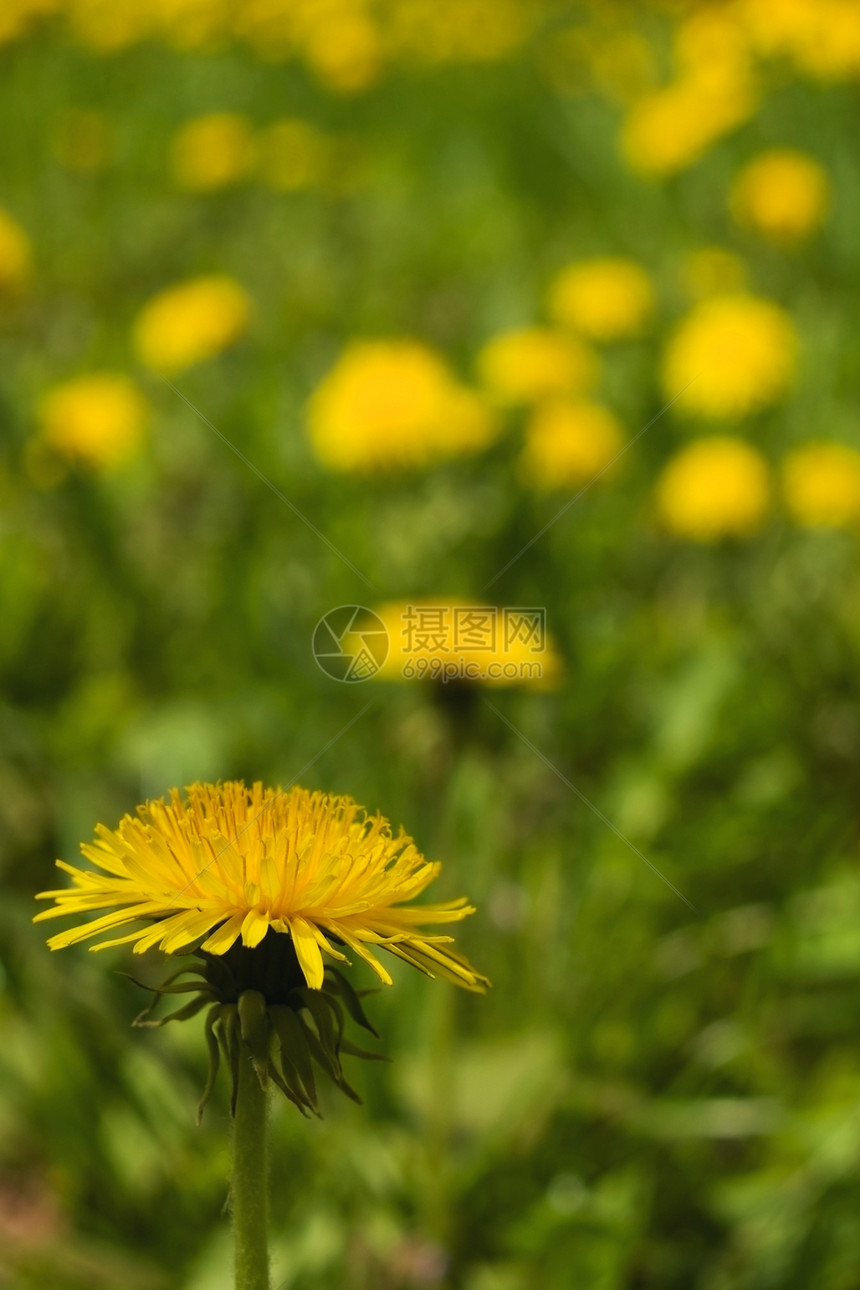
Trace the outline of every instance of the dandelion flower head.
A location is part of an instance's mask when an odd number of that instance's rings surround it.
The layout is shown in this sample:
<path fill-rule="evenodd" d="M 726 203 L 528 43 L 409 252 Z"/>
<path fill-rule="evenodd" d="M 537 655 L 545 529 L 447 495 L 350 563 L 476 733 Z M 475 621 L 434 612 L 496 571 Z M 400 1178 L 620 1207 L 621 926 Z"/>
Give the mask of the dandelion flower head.
<path fill-rule="evenodd" d="M 80 848 L 95 869 L 79 869 L 58 859 L 57 865 L 71 875 L 73 887 L 40 893 L 56 903 L 36 916 L 38 920 L 103 911 L 100 917 L 49 938 L 50 948 L 57 949 L 138 923 L 134 930 L 90 947 L 94 949 L 131 942 L 137 954 L 156 946 L 167 954 L 185 954 L 197 949 L 222 957 L 238 942 L 253 949 L 268 935 L 288 935 L 308 987 L 322 989 L 325 959 L 345 961 L 344 948 L 368 963 L 386 985 L 392 978 L 376 955 L 380 947 L 432 976 L 438 974 L 467 989 L 481 991 L 487 983 L 450 945 L 452 937 L 423 931 L 422 925 L 457 923 L 474 911 L 464 898 L 422 907 L 407 904 L 433 881 L 442 866 L 426 861 L 405 832 L 394 835 L 386 818 L 368 814 L 351 798 L 294 788 L 284 791 L 235 782 L 200 784 L 139 806 L 136 817 L 126 815 L 114 831 L 99 825 L 95 842 Z"/>
<path fill-rule="evenodd" d="M 760 410 L 783 396 L 794 377 L 797 343 L 790 316 L 773 302 L 742 293 L 710 297 L 700 302 L 682 321 L 669 341 L 663 363 L 663 385 L 667 398 L 677 398 L 676 408 L 688 413 L 718 419 L 738 419 Z"/>
<path fill-rule="evenodd" d="M 521 472 L 526 482 L 542 490 L 574 486 L 587 482 L 606 469 L 623 446 L 621 427 L 613 412 L 601 405 L 585 401 L 551 400 L 538 406 L 527 424 L 525 444 L 520 463 Z"/>
<path fill-rule="evenodd" d="M 333 469 L 362 471 L 426 465 L 439 460 L 479 451 L 492 440 L 496 427 L 490 412 L 478 395 L 457 381 L 440 356 L 423 344 L 408 339 L 352 342 L 316 389 L 310 401 L 308 419 L 310 439 L 320 461 Z"/>
<path fill-rule="evenodd" d="M 761 154 L 747 165 L 736 178 L 731 193 L 731 209 L 737 222 L 758 232 L 776 242 L 790 243 L 799 241 L 815 232 L 823 222 L 828 205 L 830 185 L 826 172 L 812 157 L 793 149 L 775 149 Z"/>
<path fill-rule="evenodd" d="M 367 6 L 354 0 L 337 0 L 327 6 L 309 6 L 309 18 L 300 34 L 302 52 L 309 67 L 323 85 L 336 92 L 348 94 L 364 91 L 378 80 L 384 68 L 384 50 L 381 32 L 372 18 Z"/>
<path fill-rule="evenodd" d="M 80 461 L 95 468 L 110 468 L 132 455 L 142 442 L 149 417 L 148 404 L 137 386 L 125 376 L 116 373 L 100 372 L 79 377 L 53 387 L 44 394 L 38 407 L 38 418 L 42 440 L 62 456 Z"/>
<path fill-rule="evenodd" d="M 207 192 L 234 184 L 245 176 L 252 165 L 255 151 L 253 133 L 250 123 L 246 118 L 233 113 L 215 113 L 192 119 L 185 123 L 174 136 L 171 146 L 171 159 L 174 178 L 180 187 L 190 191 Z"/>
<path fill-rule="evenodd" d="M 785 503 L 790 514 L 798 523 L 811 527 L 854 527 L 860 519 L 860 453 L 841 443 L 814 443 L 805 445 L 788 454 L 782 465 L 782 486 Z"/>
<path fill-rule="evenodd" d="M 665 467 L 657 483 L 656 496 L 658 515 L 668 531 L 678 536 L 706 543 L 730 536 L 749 536 L 761 527 L 768 512 L 771 491 L 768 466 L 761 454 L 743 440 L 728 436 L 714 436 L 697 440 L 679 451 Z"/>
<path fill-rule="evenodd" d="M 478 355 L 478 368 L 482 381 L 501 403 L 527 403 L 549 395 L 583 392 L 591 387 L 596 375 L 598 362 L 595 354 L 578 338 L 545 328 L 529 327 L 500 333 L 487 342 Z"/>
<path fill-rule="evenodd" d="M 209 275 L 188 280 L 163 291 L 148 301 L 139 314 L 134 327 L 135 348 L 142 362 L 151 369 L 167 374 L 176 373 L 193 364 L 216 355 L 236 340 L 247 327 L 250 314 L 250 302 L 243 288 L 231 278 L 220 275 Z"/>
<path fill-rule="evenodd" d="M 801 72 L 825 82 L 836 82 L 855 75 L 860 71 L 860 11 L 854 0 L 740 0 L 738 11 L 752 44 L 761 54 L 790 57 Z"/>
<path fill-rule="evenodd" d="M 650 177 L 660 177 L 675 173 L 694 163 L 721 137 L 737 127 L 751 116 L 758 102 L 750 78 L 736 74 L 725 64 L 714 64 L 706 76 L 686 76 L 643 96 L 632 104 L 622 129 L 621 140 L 622 152 L 631 169 Z"/>
<path fill-rule="evenodd" d="M 654 309 L 654 294 L 649 277 L 641 266 L 633 261 L 618 257 L 606 257 L 571 264 L 561 271 L 550 286 L 548 304 L 551 315 L 558 323 L 572 328 L 597 341 L 610 341 L 639 334 Z"/>
<path fill-rule="evenodd" d="M 31 247 L 29 238 L 22 227 L 7 213 L 0 208 L 0 291 L 14 291 L 26 284 L 31 272 Z"/>

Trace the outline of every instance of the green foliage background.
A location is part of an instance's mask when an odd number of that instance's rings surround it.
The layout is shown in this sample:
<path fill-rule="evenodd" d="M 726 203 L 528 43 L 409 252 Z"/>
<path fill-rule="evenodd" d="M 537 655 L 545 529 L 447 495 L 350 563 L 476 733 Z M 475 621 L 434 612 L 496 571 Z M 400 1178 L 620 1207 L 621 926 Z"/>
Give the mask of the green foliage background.
<path fill-rule="evenodd" d="M 200 1022 L 152 1033 L 129 1029 L 141 1002 L 125 952 L 49 954 L 31 921 L 33 892 L 53 883 L 53 861 L 143 799 L 194 779 L 240 777 L 342 790 L 406 826 L 427 854 L 445 861 L 438 898 L 468 893 L 480 910 L 457 938 L 495 985 L 487 999 L 464 997 L 405 970 L 370 1005 L 394 1064 L 351 1067 L 365 1107 L 330 1096 L 323 1122 L 306 1123 L 286 1104 L 274 1113 L 275 1284 L 281 1287 L 615 1290 L 621 1287 L 852 1290 L 858 1278 L 860 876 L 857 861 L 859 561 L 853 535 L 803 533 L 778 517 L 758 540 L 698 548 L 668 541 L 654 527 L 650 497 L 656 473 L 691 428 L 667 413 L 634 446 L 616 480 L 583 496 L 491 589 L 498 604 L 542 604 L 567 670 L 559 692 L 444 692 L 420 686 L 339 686 L 320 673 L 309 651 L 313 624 L 331 606 L 393 596 L 474 596 L 568 498 L 527 494 L 516 478 L 517 426 L 484 457 L 422 473 L 363 480 L 330 476 L 313 459 L 303 433 L 303 402 L 350 336 L 411 334 L 439 347 L 464 374 L 488 334 L 538 317 L 547 280 L 567 260 L 608 252 L 640 259 L 659 286 L 662 320 L 648 339 L 607 352 L 604 390 L 633 436 L 661 407 L 656 364 L 666 329 L 684 309 L 678 270 L 685 251 L 715 241 L 749 257 L 754 287 L 790 308 L 803 342 L 802 382 L 788 404 L 744 428 L 773 460 L 804 438 L 836 434 L 858 445 L 856 90 L 776 75 L 759 114 L 695 166 L 661 185 L 631 176 L 617 156 L 618 107 L 595 94 L 556 95 L 530 51 L 502 65 L 393 70 L 360 97 L 327 93 L 297 64 L 266 65 L 239 48 L 187 54 L 148 44 L 98 59 L 49 26 L 0 54 L 0 199 L 34 237 L 37 276 L 29 296 L 0 315 L 0 833 L 3 990 L 0 999 L 0 1286 L 224 1290 L 231 1284 L 225 1197 L 230 1126 L 223 1086 L 199 1130 L 192 1113 L 206 1069 Z M 27 465 L 35 399 L 48 384 L 91 367 L 134 371 L 128 328 L 143 300 L 172 281 L 210 270 L 234 274 L 255 300 L 254 326 L 240 345 L 177 380 L 182 392 L 368 576 L 371 593 L 162 382 L 138 373 L 156 413 L 146 452 L 103 478 L 78 469 L 50 489 L 33 483 Z M 166 163 L 171 135 L 190 115 L 237 110 L 261 126 L 286 113 L 350 135 L 360 181 L 343 194 L 278 195 L 254 184 L 199 198 L 175 190 Z M 774 143 L 810 149 L 830 171 L 837 196 L 828 229 L 809 249 L 789 256 L 737 233 L 726 211 L 726 187 L 741 162 Z M 116 135 L 112 165 L 92 176 L 64 170 L 51 150 L 57 119 L 70 105 L 106 112 Z M 537 757 L 490 704 L 540 749 Z"/>

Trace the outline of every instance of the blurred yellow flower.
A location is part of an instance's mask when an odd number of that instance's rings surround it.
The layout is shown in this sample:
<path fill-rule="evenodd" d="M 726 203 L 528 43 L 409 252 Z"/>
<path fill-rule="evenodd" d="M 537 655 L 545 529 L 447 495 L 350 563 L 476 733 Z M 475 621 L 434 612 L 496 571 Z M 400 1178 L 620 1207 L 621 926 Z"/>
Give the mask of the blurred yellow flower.
<path fill-rule="evenodd" d="M 25 35 L 32 24 L 42 17 L 54 11 L 59 0 L 6 0 L 0 10 L 0 45 L 19 39 Z"/>
<path fill-rule="evenodd" d="M 572 263 L 561 271 L 551 283 L 548 296 L 549 311 L 557 322 L 582 332 L 597 341 L 610 341 L 640 333 L 654 309 L 654 294 L 649 277 L 637 262 L 618 257 L 606 257 Z"/>
<path fill-rule="evenodd" d="M 195 278 L 166 289 L 148 301 L 139 314 L 134 326 L 134 343 L 137 354 L 143 363 L 154 370 L 169 374 L 216 355 L 232 343 L 246 329 L 250 314 L 250 301 L 244 289 L 231 278 L 219 274 Z"/>
<path fill-rule="evenodd" d="M 74 38 L 87 49 L 98 54 L 111 55 L 149 37 L 153 28 L 153 17 L 149 6 L 138 0 L 66 0 L 66 15 Z"/>
<path fill-rule="evenodd" d="M 795 372 L 797 342 L 791 319 L 785 311 L 770 301 L 743 294 L 708 297 L 697 305 L 679 325 L 670 340 L 663 359 L 663 386 L 668 399 L 680 395 L 675 406 L 687 413 L 720 419 L 742 418 L 781 398 L 792 380 Z"/>
<path fill-rule="evenodd" d="M 328 137 L 304 120 L 286 118 L 274 122 L 259 134 L 257 142 L 258 173 L 263 182 L 280 191 L 295 191 L 317 187 L 327 179 L 332 146 Z"/>
<path fill-rule="evenodd" d="M 527 425 L 525 445 L 520 462 L 521 473 L 527 482 L 541 489 L 575 486 L 589 481 L 606 468 L 623 446 L 621 426 L 613 413 L 605 407 L 594 403 L 554 400 L 537 407 Z"/>
<path fill-rule="evenodd" d="M 710 542 L 729 536 L 747 536 L 757 531 L 763 524 L 768 513 L 771 491 L 768 465 L 761 454 L 740 438 L 713 436 L 695 441 L 676 454 L 664 468 L 656 486 L 656 500 L 659 517 L 670 532 L 678 536 L 701 542 Z"/>
<path fill-rule="evenodd" d="M 839 81 L 860 73 L 860 9 L 855 0 L 737 0 L 739 13 L 754 47 L 765 55 L 788 55 L 800 70 L 823 81 Z"/>
<path fill-rule="evenodd" d="M 24 286 L 30 277 L 32 266 L 31 242 L 23 229 L 8 213 L 0 208 L 0 292 L 13 292 Z"/>
<path fill-rule="evenodd" d="M 308 65 L 320 81 L 328 88 L 340 93 L 352 93 L 365 90 L 378 80 L 383 68 L 383 46 L 380 32 L 368 13 L 356 3 L 344 4 L 341 0 L 333 4 L 329 1 L 330 13 L 310 24 L 302 42 L 302 51 Z"/>
<path fill-rule="evenodd" d="M 81 172 L 94 172 L 102 169 L 109 160 L 111 145 L 111 132 L 108 118 L 102 113 L 86 109 L 74 108 L 66 111 L 58 121 L 54 130 L 53 145 L 55 156 L 68 169 Z"/>
<path fill-rule="evenodd" d="M 733 294 L 743 290 L 747 281 L 746 265 L 737 255 L 720 246 L 708 246 L 688 253 L 682 261 L 681 276 L 687 295 L 696 300 L 713 295 Z"/>
<path fill-rule="evenodd" d="M 382 680 L 437 680 L 449 683 L 459 681 L 503 687 L 522 684 L 541 689 L 555 688 L 562 674 L 562 661 L 546 631 L 542 611 L 501 608 L 463 599 L 445 596 L 384 603 L 374 609 L 387 631 L 389 643 L 388 657 L 375 675 Z"/>
<path fill-rule="evenodd" d="M 182 50 L 212 49 L 229 29 L 230 10 L 228 0 L 149 0 L 157 30 L 163 39 L 174 48 Z"/>
<path fill-rule="evenodd" d="M 254 161 L 255 149 L 252 127 L 246 118 L 232 113 L 213 113 L 190 120 L 177 131 L 171 145 L 171 164 L 175 180 L 180 187 L 192 191 L 210 191 L 234 184 L 247 174 Z"/>
<path fill-rule="evenodd" d="M 802 44 L 812 38 L 815 32 L 815 7 L 822 4 L 822 0 L 737 0 L 736 9 L 748 37 L 757 52 L 768 55 L 794 54 Z"/>
<path fill-rule="evenodd" d="M 387 43 L 396 58 L 425 63 L 488 62 L 503 59 L 522 46 L 540 15 L 518 0 L 459 0 L 453 4 L 440 4 L 438 0 L 387 0 L 385 16 L 385 34 Z"/>
<path fill-rule="evenodd" d="M 131 456 L 142 442 L 149 416 L 148 404 L 137 386 L 125 376 L 107 371 L 76 378 L 52 388 L 44 394 L 38 406 L 37 413 L 42 440 L 61 455 L 96 468 L 110 468 Z"/>
<path fill-rule="evenodd" d="M 544 328 L 531 327 L 508 331 L 491 338 L 478 353 L 477 366 L 481 380 L 500 401 L 512 404 L 527 403 L 549 395 L 584 392 L 593 385 L 599 364 L 596 355 L 577 338 Z"/>
<path fill-rule="evenodd" d="M 823 81 L 837 81 L 856 76 L 860 71 L 860 10 L 855 0 L 809 0 L 808 6 L 813 15 L 812 39 L 798 41 L 794 51 L 795 59 L 800 69 Z"/>
<path fill-rule="evenodd" d="M 802 524 L 812 527 L 848 527 L 860 522 L 860 453 L 844 445 L 833 443 L 815 443 L 803 446 L 788 454 L 782 465 L 782 485 L 786 506 L 793 518 Z"/>
<path fill-rule="evenodd" d="M 747 120 L 755 110 L 757 99 L 752 83 L 747 78 L 731 76 L 724 78 L 716 72 L 703 78 L 692 77 L 680 80 L 641 98 L 633 104 L 623 126 L 621 140 L 622 152 L 631 168 L 645 175 L 664 176 L 683 169 L 698 159 L 719 138 Z"/>
<path fill-rule="evenodd" d="M 760 155 L 747 165 L 736 178 L 731 190 L 731 210 L 738 223 L 750 227 L 775 241 L 790 243 L 801 240 L 817 230 L 823 222 L 829 200 L 830 186 L 826 172 L 812 157 L 792 149 L 774 149 Z"/>
<path fill-rule="evenodd" d="M 325 465 L 342 470 L 373 470 L 379 468 L 421 466 L 440 459 L 478 451 L 493 439 L 497 426 L 482 399 L 455 380 L 442 359 L 428 347 L 410 340 L 353 341 L 315 391 L 309 403 L 309 433 L 316 455 Z"/>
<path fill-rule="evenodd" d="M 675 30 L 673 42 L 675 59 L 681 80 L 692 82 L 700 86 L 711 86 L 718 92 L 734 85 L 749 84 L 752 67 L 749 34 L 735 9 L 730 5 L 709 3 L 695 8 L 679 23 Z"/>

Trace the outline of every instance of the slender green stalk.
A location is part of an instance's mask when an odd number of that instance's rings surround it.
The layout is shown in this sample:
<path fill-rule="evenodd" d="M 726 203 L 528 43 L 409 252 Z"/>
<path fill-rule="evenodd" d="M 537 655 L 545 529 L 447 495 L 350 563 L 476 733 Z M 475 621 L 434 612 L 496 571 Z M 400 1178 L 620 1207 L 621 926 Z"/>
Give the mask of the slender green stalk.
<path fill-rule="evenodd" d="M 235 1249 L 235 1290 L 270 1290 L 268 1243 L 268 1177 L 266 1129 L 267 1095 L 260 1085 L 244 1043 L 240 1048 L 238 1087 L 234 1132 L 232 1203 Z"/>

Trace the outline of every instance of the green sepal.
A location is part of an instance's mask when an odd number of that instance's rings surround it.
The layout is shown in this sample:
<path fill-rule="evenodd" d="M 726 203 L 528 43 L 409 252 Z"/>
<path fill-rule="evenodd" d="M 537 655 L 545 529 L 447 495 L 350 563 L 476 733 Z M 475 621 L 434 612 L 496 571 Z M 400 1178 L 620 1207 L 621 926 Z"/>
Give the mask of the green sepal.
<path fill-rule="evenodd" d="M 349 1055 L 357 1057 L 366 1060 L 388 1063 L 392 1059 L 385 1054 L 375 1053 L 362 1049 L 355 1045 L 348 1039 L 342 1038 L 340 1044 L 340 1051 Z"/>
<path fill-rule="evenodd" d="M 211 991 L 204 977 L 199 981 L 192 981 L 179 984 L 172 984 L 164 983 L 156 987 L 149 986 L 126 973 L 122 973 L 129 981 L 143 989 L 148 990 L 159 996 L 169 994 L 180 994 L 194 991 L 207 990 Z"/>
<path fill-rule="evenodd" d="M 311 1055 L 307 1045 L 304 1028 L 294 1011 L 283 1005 L 274 1005 L 268 1010 L 279 1042 L 282 1062 L 287 1061 L 295 1068 L 309 1106 L 317 1111 L 317 1094 Z"/>
<path fill-rule="evenodd" d="M 196 1121 L 199 1126 L 202 1122 L 203 1114 L 213 1092 L 220 1065 L 220 1045 L 214 1029 L 215 1023 L 220 1018 L 221 1004 L 214 1004 L 207 1015 L 204 1032 L 209 1055 L 209 1067 L 206 1084 L 196 1112 Z"/>
<path fill-rule="evenodd" d="M 289 1080 L 285 1070 L 279 1072 L 276 1065 L 272 1061 L 269 1071 L 271 1078 L 287 1099 L 293 1103 L 305 1118 L 310 1118 L 307 1102 L 303 1095 L 295 1084 Z"/>
<path fill-rule="evenodd" d="M 197 1123 L 201 1121 L 217 1082 L 222 1055 L 228 1068 L 231 1085 L 230 1111 L 235 1116 L 241 1060 L 250 1060 L 263 1089 L 270 1079 L 304 1116 L 319 1115 L 317 1065 L 347 1097 L 360 1104 L 361 1098 L 344 1077 L 341 1055 L 386 1062 L 388 1057 L 359 1048 L 344 1036 L 345 1015 L 378 1039 L 378 1033 L 365 1015 L 361 999 L 375 990 L 356 991 L 339 970 L 327 966 L 322 989 L 316 990 L 298 983 L 280 994 L 280 1001 L 267 1005 L 263 973 L 260 986 L 237 990 L 235 985 L 248 975 L 213 956 L 204 955 L 205 969 L 185 966 L 172 974 L 161 986 L 150 987 L 123 972 L 135 985 L 152 991 L 153 1000 L 133 1023 L 141 1027 L 158 1027 L 170 1021 L 188 1019 L 208 1007 L 204 1029 L 209 1061 L 205 1085 L 197 1110 Z M 161 1019 L 151 1015 L 163 995 L 193 995 L 185 1004 Z M 197 979 L 178 982 L 184 976 Z"/>
<path fill-rule="evenodd" d="M 361 997 L 338 969 L 329 967 L 326 974 L 327 978 L 326 984 L 330 985 L 339 996 L 353 1020 L 378 1039 L 381 1037 L 365 1014 L 361 1004 Z M 375 991 L 364 991 L 364 995 Z"/>
<path fill-rule="evenodd" d="M 348 1083 L 345 1078 L 337 1055 L 332 1056 L 323 1045 L 315 1030 L 301 1017 L 301 1021 L 309 1048 L 314 1058 L 341 1091 L 357 1104 L 361 1104 L 362 1100 L 356 1092 Z"/>
<path fill-rule="evenodd" d="M 337 1001 L 319 991 L 312 990 L 308 987 L 299 987 L 293 992 L 301 1001 L 313 1020 L 320 1043 L 333 1068 L 340 1074 L 340 1064 L 338 1054 L 339 1041 L 342 1033 L 342 1014 Z M 339 1026 L 335 1025 L 334 1017 L 339 1019 Z"/>
<path fill-rule="evenodd" d="M 238 1010 L 236 1004 L 229 1003 L 221 1005 L 221 1042 L 230 1069 L 232 1085 L 231 1090 L 231 1116 L 235 1118 L 238 1090 L 241 1037 L 239 1031 Z"/>
<path fill-rule="evenodd" d="M 212 993 L 200 991 L 197 996 L 182 1007 L 162 1018 L 149 1018 L 154 1004 L 152 1004 L 140 1014 L 131 1024 L 136 1027 L 151 1028 L 157 1028 L 173 1020 L 186 1020 L 194 1016 L 206 1006 L 213 1001 Z"/>

